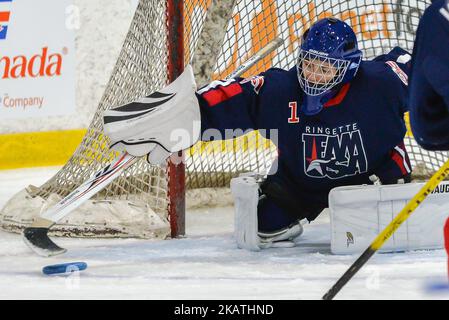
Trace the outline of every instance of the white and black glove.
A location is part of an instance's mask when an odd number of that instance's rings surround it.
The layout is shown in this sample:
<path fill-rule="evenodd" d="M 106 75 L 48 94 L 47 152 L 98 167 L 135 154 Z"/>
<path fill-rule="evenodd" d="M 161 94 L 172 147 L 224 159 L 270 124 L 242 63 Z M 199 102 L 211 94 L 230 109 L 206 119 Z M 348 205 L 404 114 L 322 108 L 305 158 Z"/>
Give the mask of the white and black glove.
<path fill-rule="evenodd" d="M 147 160 L 152 164 L 161 164 L 173 153 L 189 148 L 199 140 L 201 126 L 201 120 L 198 100 L 195 94 L 196 86 L 192 67 L 188 65 L 180 76 L 173 82 L 161 90 L 153 93 L 148 96 L 135 101 L 103 112 L 104 133 L 110 138 L 110 148 L 117 151 L 125 151 L 134 156 L 141 156 L 148 155 Z"/>

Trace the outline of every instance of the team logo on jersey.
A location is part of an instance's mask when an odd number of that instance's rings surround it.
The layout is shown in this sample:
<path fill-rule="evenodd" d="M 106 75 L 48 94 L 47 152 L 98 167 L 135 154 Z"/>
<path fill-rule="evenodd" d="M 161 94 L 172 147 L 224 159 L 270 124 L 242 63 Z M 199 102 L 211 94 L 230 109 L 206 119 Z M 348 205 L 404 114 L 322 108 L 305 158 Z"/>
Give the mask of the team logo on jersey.
<path fill-rule="evenodd" d="M 264 84 L 264 76 L 253 76 L 253 77 L 245 79 L 240 82 L 242 84 L 249 82 L 251 82 L 251 83 L 256 94 L 260 94 L 259 93 Z"/>
<path fill-rule="evenodd" d="M 306 133 L 303 133 L 302 138 L 304 151 L 304 171 L 307 176 L 314 178 L 321 178 L 338 179 L 367 172 L 368 168 L 368 163 L 364 148 L 361 132 L 357 128 L 357 124 L 347 126 L 343 126 L 335 129 L 324 128 L 306 127 Z"/>

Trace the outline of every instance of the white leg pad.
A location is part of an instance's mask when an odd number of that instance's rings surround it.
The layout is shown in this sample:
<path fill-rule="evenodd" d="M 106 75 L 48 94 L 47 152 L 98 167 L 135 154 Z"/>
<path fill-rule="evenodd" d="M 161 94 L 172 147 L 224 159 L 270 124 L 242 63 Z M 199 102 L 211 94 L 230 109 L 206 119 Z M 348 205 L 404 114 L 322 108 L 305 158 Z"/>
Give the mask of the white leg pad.
<path fill-rule="evenodd" d="M 235 203 L 235 224 L 234 228 L 236 241 L 239 248 L 246 249 L 252 251 L 260 251 L 260 239 L 258 235 L 258 222 L 257 209 L 259 198 L 259 185 L 256 179 L 251 176 L 242 176 L 231 180 L 231 191 L 233 195 Z"/>
<path fill-rule="evenodd" d="M 263 233 L 258 231 L 258 217 L 257 213 L 259 198 L 259 183 L 262 177 L 256 174 L 246 174 L 231 180 L 231 189 L 235 203 L 235 237 L 238 247 L 252 251 L 258 251 L 262 249 L 274 247 L 295 247 L 293 239 L 301 235 L 303 231 L 303 227 L 299 221 L 283 229 L 268 233 Z"/>
<path fill-rule="evenodd" d="M 331 223 L 331 251 L 335 254 L 358 254 L 364 251 L 382 230 L 394 219 L 407 203 L 420 189 L 425 184 L 421 183 L 411 183 L 407 184 L 363 186 L 352 186 L 340 187 L 332 189 L 329 196 L 329 204 Z M 379 251 L 387 252 L 443 248 L 444 244 L 443 228 L 444 222 L 449 215 L 449 182 L 443 181 L 426 199 L 398 229 L 383 246 Z"/>

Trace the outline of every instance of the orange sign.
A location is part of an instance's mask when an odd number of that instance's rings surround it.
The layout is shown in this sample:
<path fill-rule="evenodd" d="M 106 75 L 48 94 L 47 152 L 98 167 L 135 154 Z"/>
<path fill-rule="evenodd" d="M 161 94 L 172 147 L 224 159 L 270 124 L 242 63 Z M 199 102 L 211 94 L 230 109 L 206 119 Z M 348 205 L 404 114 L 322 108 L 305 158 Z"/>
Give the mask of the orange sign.
<path fill-rule="evenodd" d="M 23 55 L 19 55 L 12 57 L 6 56 L 0 57 L 0 75 L 1 79 L 13 79 L 29 77 L 34 78 L 47 76 L 49 77 L 61 75 L 62 59 L 63 61 L 62 55 L 58 53 L 48 53 L 48 47 L 44 47 L 39 54 L 36 54 L 29 57 Z"/>
<path fill-rule="evenodd" d="M 403 12 L 402 0 L 384 1 L 373 1 L 371 5 L 366 5 L 366 1 L 349 0 L 329 8 L 324 7 L 325 3 L 331 5 L 330 1 L 293 1 L 260 0 L 247 3 L 245 9 L 239 11 L 240 6 L 234 8 L 231 31 L 226 35 L 227 43 L 223 43 L 223 48 L 226 52 L 219 62 L 218 70 L 214 75 L 213 79 L 223 79 L 245 61 L 268 43 L 278 37 L 283 38 L 285 42 L 283 46 L 252 67 L 244 76 L 254 75 L 272 67 L 275 57 L 293 55 L 299 47 L 302 35 L 313 23 L 323 18 L 333 16 L 342 20 L 351 25 L 360 40 L 369 40 L 378 41 L 398 36 L 402 33 L 401 25 L 405 26 L 403 30 L 410 33 L 415 32 L 408 23 L 420 15 L 422 9 L 417 8 L 417 0 L 408 7 L 409 12 Z M 192 13 L 200 8 L 205 13 L 211 4 L 210 0 L 194 0 L 187 6 L 186 19 L 187 32 L 192 30 Z"/>

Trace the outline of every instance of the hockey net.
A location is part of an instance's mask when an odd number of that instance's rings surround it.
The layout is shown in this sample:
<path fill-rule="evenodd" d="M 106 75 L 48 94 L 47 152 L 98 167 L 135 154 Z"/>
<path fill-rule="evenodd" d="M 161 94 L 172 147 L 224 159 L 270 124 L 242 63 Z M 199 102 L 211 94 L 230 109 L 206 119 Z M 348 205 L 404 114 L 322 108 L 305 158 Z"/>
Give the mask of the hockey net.
<path fill-rule="evenodd" d="M 109 82 L 86 134 L 77 150 L 64 167 L 41 187 L 30 186 L 14 196 L 0 212 L 0 224 L 3 229 L 18 232 L 31 223 L 40 212 L 66 195 L 102 167 L 109 163 L 117 155 L 108 150 L 107 138 L 102 134 L 102 111 L 148 94 L 170 82 L 170 71 L 177 62 L 193 63 L 198 84 L 205 84 L 212 79 L 224 78 L 249 57 L 278 36 L 284 40 L 283 45 L 246 72 L 244 76 L 254 75 L 272 66 L 287 69 L 295 65 L 300 37 L 309 25 L 322 17 L 335 16 L 349 23 L 355 29 L 365 60 L 386 52 L 397 45 L 412 52 L 415 31 L 424 9 L 430 4 L 430 0 L 352 0 L 348 1 L 330 0 L 303 1 L 289 0 L 236 0 L 228 17 L 225 12 L 232 1 L 218 0 L 141 0 L 138 6 Z M 143 159 L 125 171 L 105 189 L 52 229 L 53 234 L 73 236 L 164 238 L 183 233 L 182 221 L 173 233 L 174 220 L 182 220 L 184 186 L 186 190 L 187 208 L 228 203 L 231 195 L 227 189 L 230 179 L 242 172 L 253 171 L 266 173 L 276 155 L 276 148 L 255 131 L 238 139 L 228 141 L 197 144 L 185 152 L 185 179 L 181 169 L 173 176 L 173 165 L 151 166 Z M 447 155 L 441 152 L 428 152 L 418 146 L 409 131 L 405 140 L 417 179 L 427 178 L 444 163 Z M 181 37 L 171 24 L 181 12 L 183 20 Z M 182 51 L 173 52 L 174 44 L 182 47 Z M 170 216 L 174 208 L 179 212 Z M 173 10 L 180 5 L 183 10 Z"/>

